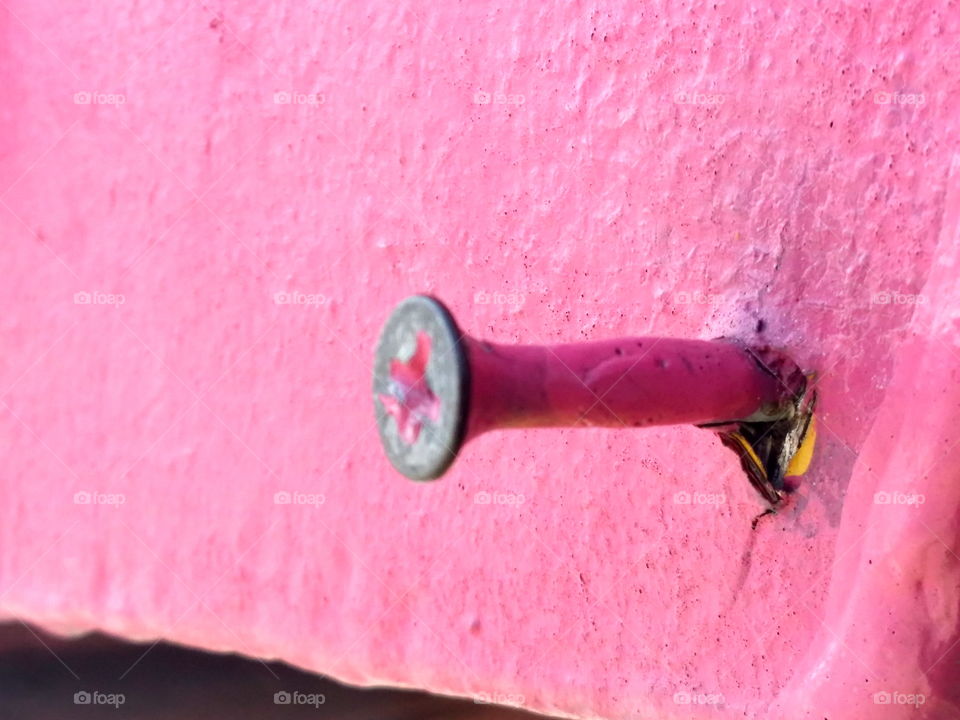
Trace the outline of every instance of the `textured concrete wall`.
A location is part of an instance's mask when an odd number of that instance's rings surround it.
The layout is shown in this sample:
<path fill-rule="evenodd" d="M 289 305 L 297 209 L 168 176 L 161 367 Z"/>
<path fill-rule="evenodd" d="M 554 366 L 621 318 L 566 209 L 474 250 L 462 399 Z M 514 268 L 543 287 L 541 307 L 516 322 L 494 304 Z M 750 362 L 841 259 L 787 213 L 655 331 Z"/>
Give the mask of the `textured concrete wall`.
<path fill-rule="evenodd" d="M 11 0 L 0 10 L 0 229 L 2 233 L 0 403 L 0 612 L 62 630 L 98 629 L 286 660 L 351 682 L 408 685 L 470 696 L 482 693 L 542 710 L 597 717 L 955 717 L 960 700 L 958 482 L 958 173 L 955 164 L 960 16 L 954 3 L 537 3 L 122 3 L 74 4 Z M 646 334 L 767 339 L 821 373 L 820 441 L 814 464 L 790 509 L 750 531 L 759 506 L 732 454 L 697 429 L 520 431 L 478 438 L 440 483 L 414 486 L 391 471 L 378 446 L 369 391 L 372 350 L 381 322 L 398 299 L 422 290 L 443 298 L 469 333 L 499 341 L 547 342 Z M 523 496 L 520 504 L 477 504 L 478 492 Z M 277 492 L 300 492 L 307 505 L 275 505 Z M 701 502 L 677 503 L 678 494 L 699 492 Z"/>

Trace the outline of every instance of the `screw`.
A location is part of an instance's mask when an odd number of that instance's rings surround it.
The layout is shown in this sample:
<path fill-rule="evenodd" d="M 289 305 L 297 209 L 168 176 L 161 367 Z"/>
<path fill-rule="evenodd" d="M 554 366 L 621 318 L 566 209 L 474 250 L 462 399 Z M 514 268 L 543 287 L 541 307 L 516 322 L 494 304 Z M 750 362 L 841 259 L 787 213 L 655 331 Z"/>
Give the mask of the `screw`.
<path fill-rule="evenodd" d="M 463 334 L 448 309 L 435 298 L 415 294 L 399 304 L 385 324 L 376 350 L 373 384 L 375 410 L 383 447 L 394 468 L 413 480 L 437 479 L 449 468 L 466 441 L 493 429 L 529 427 L 696 425 L 722 427 L 735 423 L 763 423 L 790 419 L 806 381 L 796 363 L 771 348 L 752 348 L 732 339 L 698 340 L 659 338 L 629 338 L 547 346 L 512 346 L 489 343 Z"/>

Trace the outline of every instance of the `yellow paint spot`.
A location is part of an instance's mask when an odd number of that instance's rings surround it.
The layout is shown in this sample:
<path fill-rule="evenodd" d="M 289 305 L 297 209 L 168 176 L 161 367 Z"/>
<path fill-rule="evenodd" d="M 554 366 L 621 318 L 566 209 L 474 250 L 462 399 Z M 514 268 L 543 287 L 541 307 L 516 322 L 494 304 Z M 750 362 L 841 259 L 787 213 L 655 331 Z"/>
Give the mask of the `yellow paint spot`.
<path fill-rule="evenodd" d="M 763 464 L 750 444 L 740 433 L 735 432 L 730 435 L 750 458 L 752 464 L 759 475 L 765 480 L 767 477 L 766 471 Z"/>
<path fill-rule="evenodd" d="M 800 446 L 791 459 L 785 472 L 785 476 L 792 477 L 796 477 L 801 476 L 807 472 L 812 459 L 814 447 L 816 439 L 816 418 L 811 416 L 809 426 Z"/>

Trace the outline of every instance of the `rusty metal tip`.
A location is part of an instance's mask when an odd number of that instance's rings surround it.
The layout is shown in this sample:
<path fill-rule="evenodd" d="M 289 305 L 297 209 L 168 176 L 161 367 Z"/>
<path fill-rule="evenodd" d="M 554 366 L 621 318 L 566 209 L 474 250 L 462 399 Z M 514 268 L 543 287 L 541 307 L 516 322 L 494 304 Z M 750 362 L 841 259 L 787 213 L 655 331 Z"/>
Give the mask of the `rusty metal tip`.
<path fill-rule="evenodd" d="M 805 375 L 801 386 L 793 396 L 791 412 L 775 420 L 758 422 L 742 421 L 718 430 L 721 442 L 736 452 L 740 459 L 742 467 L 753 487 L 772 507 L 776 507 L 793 488 L 786 486 L 785 477 L 787 469 L 804 442 L 810 429 L 818 393 Z"/>

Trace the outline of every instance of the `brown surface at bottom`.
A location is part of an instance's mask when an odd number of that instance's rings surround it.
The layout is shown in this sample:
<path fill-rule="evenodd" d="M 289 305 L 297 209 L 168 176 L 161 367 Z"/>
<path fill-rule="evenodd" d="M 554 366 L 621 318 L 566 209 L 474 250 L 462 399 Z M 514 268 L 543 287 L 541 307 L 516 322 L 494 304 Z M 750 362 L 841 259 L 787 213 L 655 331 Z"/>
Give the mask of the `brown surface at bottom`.
<path fill-rule="evenodd" d="M 216 655 L 163 644 L 154 646 L 129 644 L 99 635 L 72 641 L 61 641 L 32 631 L 25 626 L 0 626 L 0 720 L 72 720 L 76 718 L 104 718 L 140 720 L 223 720 L 228 719 L 335 720 L 538 720 L 538 716 L 507 708 L 435 696 L 424 693 L 384 689 L 357 690 L 279 663 L 266 663 L 234 655 Z M 100 693 L 99 701 L 107 701 L 110 695 L 124 694 L 123 704 L 76 704 L 76 693 Z M 316 704 L 275 704 L 275 693 L 301 693 L 300 700 Z"/>

